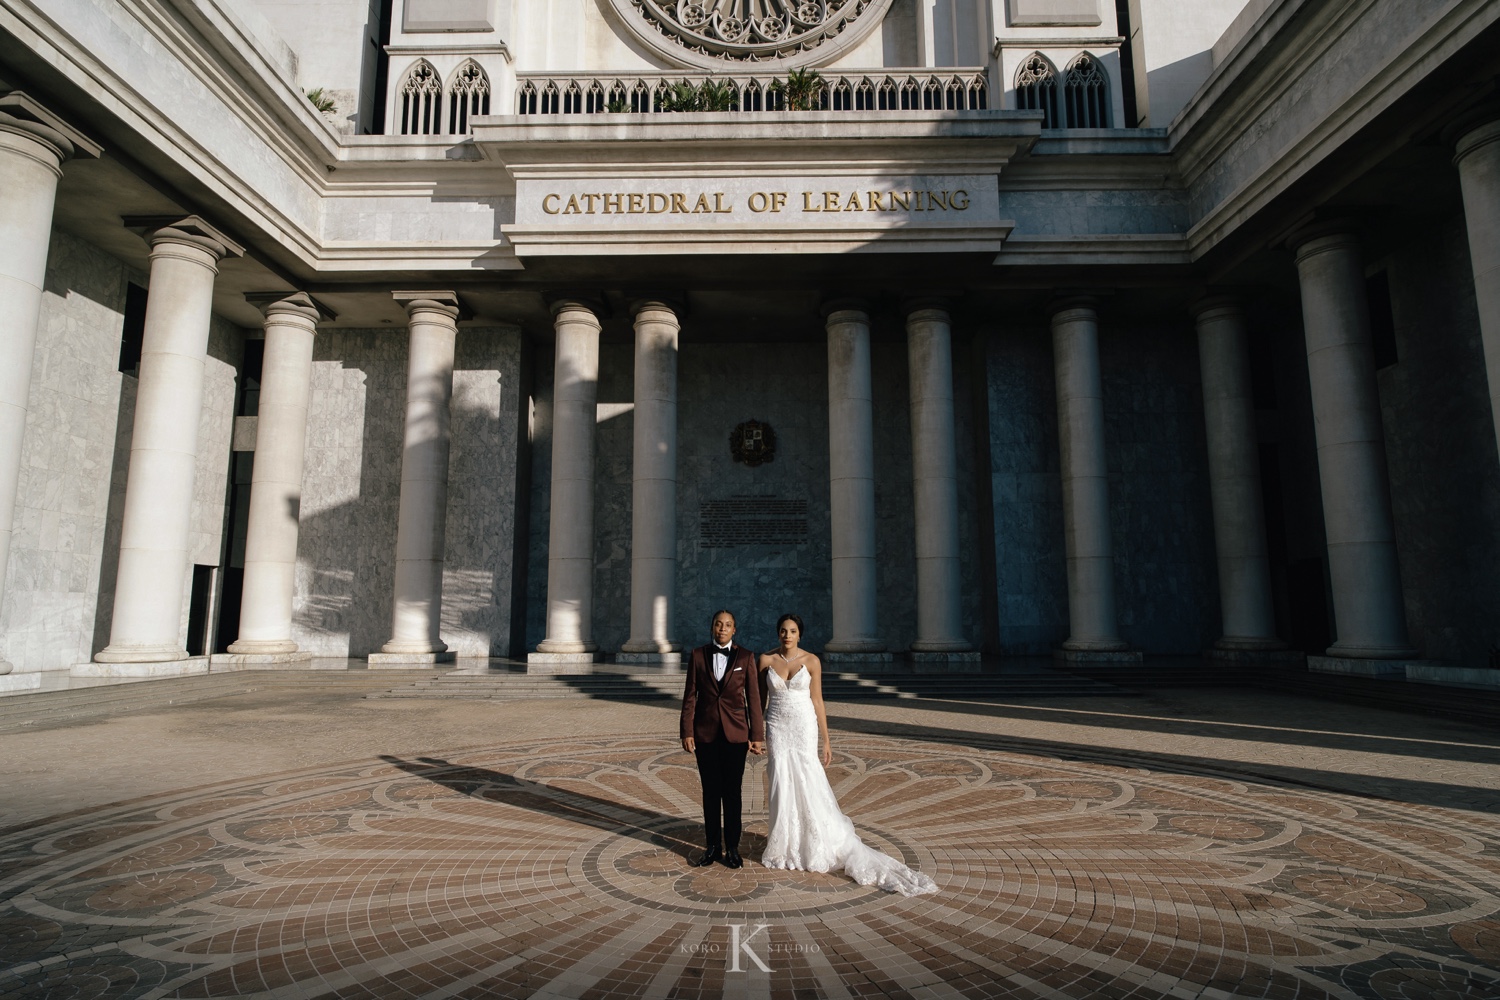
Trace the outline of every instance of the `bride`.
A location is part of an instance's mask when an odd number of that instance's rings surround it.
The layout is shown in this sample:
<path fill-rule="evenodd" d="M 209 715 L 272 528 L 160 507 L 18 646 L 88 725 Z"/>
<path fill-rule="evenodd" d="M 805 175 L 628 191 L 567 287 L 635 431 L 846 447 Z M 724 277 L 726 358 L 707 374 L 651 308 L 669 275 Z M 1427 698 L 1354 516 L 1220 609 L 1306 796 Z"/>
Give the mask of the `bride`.
<path fill-rule="evenodd" d="M 821 665 L 817 657 L 798 648 L 804 625 L 800 617 L 787 613 L 777 623 L 780 648 L 758 657 L 762 701 L 769 699 L 765 720 L 768 744 L 769 832 L 762 860 L 764 867 L 825 872 L 842 870 L 858 883 L 911 895 L 938 891 L 933 879 L 862 843 L 850 819 L 841 811 L 823 768 L 832 762 L 832 754 L 821 690 Z"/>

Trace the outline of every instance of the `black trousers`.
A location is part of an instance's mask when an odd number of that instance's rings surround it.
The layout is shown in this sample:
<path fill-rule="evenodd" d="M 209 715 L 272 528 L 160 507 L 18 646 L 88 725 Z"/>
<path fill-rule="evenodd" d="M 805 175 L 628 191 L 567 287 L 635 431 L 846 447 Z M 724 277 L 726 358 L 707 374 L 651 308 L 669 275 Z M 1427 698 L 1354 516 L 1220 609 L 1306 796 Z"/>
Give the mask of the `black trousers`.
<path fill-rule="evenodd" d="M 695 755 L 701 780 L 707 846 L 711 848 L 722 846 L 730 850 L 738 850 L 741 834 L 742 806 L 742 787 L 748 744 L 727 742 L 721 737 L 712 742 L 695 746 Z"/>

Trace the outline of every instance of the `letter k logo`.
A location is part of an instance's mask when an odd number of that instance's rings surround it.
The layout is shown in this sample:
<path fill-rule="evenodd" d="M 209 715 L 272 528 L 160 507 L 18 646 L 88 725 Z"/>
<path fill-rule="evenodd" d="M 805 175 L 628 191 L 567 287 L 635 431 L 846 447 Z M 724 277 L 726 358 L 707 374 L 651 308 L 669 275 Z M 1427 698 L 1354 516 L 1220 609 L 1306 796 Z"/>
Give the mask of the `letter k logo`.
<path fill-rule="evenodd" d="M 731 966 L 729 971 L 734 972 L 746 971 L 741 968 L 740 963 L 741 952 L 750 958 L 761 971 L 769 973 L 771 969 L 762 960 L 758 954 L 749 947 L 750 942 L 769 925 L 763 923 L 755 925 L 754 930 L 742 938 L 741 929 L 749 925 L 735 924 L 728 925 L 731 932 Z"/>

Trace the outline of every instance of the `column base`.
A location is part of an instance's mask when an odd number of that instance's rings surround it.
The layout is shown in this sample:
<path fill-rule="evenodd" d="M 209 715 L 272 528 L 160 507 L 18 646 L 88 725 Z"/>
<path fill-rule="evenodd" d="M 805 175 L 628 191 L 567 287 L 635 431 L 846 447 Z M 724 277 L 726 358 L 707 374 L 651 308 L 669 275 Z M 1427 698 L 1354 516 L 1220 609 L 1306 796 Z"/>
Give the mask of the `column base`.
<path fill-rule="evenodd" d="M 1225 636 L 1215 642 L 1213 649 L 1225 651 L 1279 651 L 1287 649 L 1286 643 L 1276 637 L 1259 637 Z"/>
<path fill-rule="evenodd" d="M 628 652 L 623 650 L 614 657 L 616 663 L 621 664 L 658 666 L 674 672 L 681 669 L 684 657 L 681 652 Z"/>
<path fill-rule="evenodd" d="M 93 662 L 100 664 L 169 662 L 188 659 L 189 655 L 185 648 L 169 645 L 112 645 L 94 655 Z"/>
<path fill-rule="evenodd" d="M 980 663 L 982 655 L 979 651 L 973 650 L 938 651 L 920 650 L 914 647 L 908 654 L 912 664 L 953 664 Z"/>
<path fill-rule="evenodd" d="M 593 666 L 597 659 L 597 654 L 591 651 L 579 652 L 545 652 L 539 646 L 538 650 L 527 655 L 527 674 L 548 675 L 586 674 L 593 673 Z"/>
<path fill-rule="evenodd" d="M 240 653 L 236 652 L 213 654 L 210 658 L 210 670 L 215 673 L 299 664 L 310 662 L 313 658 L 313 653 L 302 651 L 294 651 L 283 653 Z M 229 647 L 233 651 L 238 643 Z"/>
<path fill-rule="evenodd" d="M 972 645 L 965 640 L 959 639 L 951 639 L 947 640 L 939 639 L 919 639 L 912 642 L 909 650 L 913 653 L 959 653 L 972 651 Z"/>
<path fill-rule="evenodd" d="M 429 667 L 439 664 L 456 662 L 456 652 L 445 650 L 429 652 L 383 652 L 367 654 L 368 669 L 403 669 Z"/>
<path fill-rule="evenodd" d="M 1284 664 L 1301 665 L 1306 659 L 1306 654 L 1299 650 L 1293 650 L 1282 645 L 1273 648 L 1249 649 L 1224 648 L 1217 646 L 1204 650 L 1201 655 L 1204 659 L 1225 663 L 1249 665 L 1265 665 Z"/>
<path fill-rule="evenodd" d="M 1410 668 L 1414 666 L 1447 666 L 1438 661 L 1411 659 L 1375 659 L 1340 656 L 1310 656 L 1306 658 L 1308 672 L 1315 673 L 1383 679 L 1404 680 L 1408 678 Z"/>
<path fill-rule="evenodd" d="M 824 649 L 826 654 L 858 654 L 868 658 L 870 654 L 883 653 L 886 649 L 884 643 L 874 638 L 835 639 L 826 642 Z"/>
<path fill-rule="evenodd" d="M 0 676 L 4 676 L 10 674 L 14 669 L 12 664 L 8 661 L 0 659 Z"/>
<path fill-rule="evenodd" d="M 1420 658 L 1420 653 L 1417 649 L 1405 647 L 1379 646 L 1366 645 L 1353 642 L 1336 642 L 1326 650 L 1326 657 L 1339 658 L 1381 660 L 1415 660 Z"/>
<path fill-rule="evenodd" d="M 150 678 L 170 677 L 209 673 L 210 661 L 208 656 L 189 657 L 185 655 L 181 659 L 149 661 L 96 661 L 72 665 L 69 671 L 70 675 L 84 677 L 127 677 Z"/>
<path fill-rule="evenodd" d="M 1144 655 L 1141 651 L 1124 648 L 1111 649 L 1105 648 L 1069 648 L 1066 644 L 1054 649 L 1052 654 L 1055 661 L 1075 665 L 1117 665 L 1130 666 L 1143 664 Z"/>
<path fill-rule="evenodd" d="M 0 694 L 37 689 L 41 686 L 42 676 L 40 672 L 30 672 L 26 673 L 11 673 L 0 675 Z"/>
<path fill-rule="evenodd" d="M 896 654 L 878 649 L 867 651 L 847 651 L 840 649 L 832 649 L 830 644 L 820 656 L 821 663 L 828 664 L 890 663 L 895 662 Z"/>
<path fill-rule="evenodd" d="M 1405 666 L 1405 677 L 1410 682 L 1456 687 L 1500 690 L 1500 670 L 1489 668 L 1460 667 L 1438 661 L 1408 661 Z"/>
<path fill-rule="evenodd" d="M 293 654 L 298 651 L 298 644 L 291 640 L 248 640 L 240 639 L 228 646 L 226 653 L 240 655 L 272 655 Z"/>

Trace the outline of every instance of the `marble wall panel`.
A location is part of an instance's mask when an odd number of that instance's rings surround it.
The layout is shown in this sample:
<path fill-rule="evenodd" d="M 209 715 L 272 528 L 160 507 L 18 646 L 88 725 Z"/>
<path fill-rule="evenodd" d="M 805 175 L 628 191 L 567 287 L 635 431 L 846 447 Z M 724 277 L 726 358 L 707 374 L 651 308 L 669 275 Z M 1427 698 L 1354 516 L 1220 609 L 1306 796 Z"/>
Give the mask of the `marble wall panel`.
<path fill-rule="evenodd" d="M 1217 637 L 1219 615 L 1197 358 L 1190 328 L 1141 328 L 1113 323 L 1101 316 L 1101 348 L 1118 621 L 1122 638 L 1150 653 L 1195 653 Z M 1068 635 L 1068 614 L 1055 387 L 1050 332 L 1043 326 L 996 331 L 988 345 L 990 476 L 993 503 L 997 616 L 1001 651 L 1011 654 L 1044 654 Z"/>
<path fill-rule="evenodd" d="M 1387 267 L 1399 360 L 1378 373 L 1399 557 L 1411 640 L 1426 656 L 1472 667 L 1487 665 L 1490 650 L 1500 645 L 1494 610 L 1500 603 L 1500 582 L 1494 568 L 1500 560 L 1500 460 L 1497 455 L 1463 216 L 1453 214 L 1421 232 L 1409 232 L 1390 259 L 1370 263 Z"/>
<path fill-rule="evenodd" d="M 389 639 L 406 383 L 407 339 L 404 329 L 328 330 L 316 338 L 294 613 L 294 637 L 301 647 L 318 655 L 359 656 L 378 650 Z M 510 328 L 463 328 L 459 334 L 455 365 L 442 638 L 463 655 L 503 655 L 509 651 L 518 409 L 511 405 L 511 394 L 519 391 L 519 333 Z"/>
<path fill-rule="evenodd" d="M 679 371 L 677 640 L 689 647 L 704 642 L 712 612 L 727 605 L 740 617 L 740 642 L 762 649 L 773 646 L 775 618 L 793 609 L 808 622 L 808 648 L 820 649 L 831 628 L 826 347 L 821 343 L 785 344 L 702 343 L 690 340 L 681 347 Z M 872 382 L 878 403 L 875 414 L 878 610 L 882 637 L 893 650 L 906 649 L 915 636 L 915 558 L 906 346 L 903 340 L 885 340 L 872 346 Z M 594 636 L 603 651 L 616 652 L 629 634 L 633 350 L 628 342 L 602 345 L 595 503 L 596 537 Z M 804 541 L 711 546 L 704 543 L 702 503 L 745 497 L 806 502 L 808 535 Z M 543 637 L 550 472 L 550 357 L 537 363 L 537 429 L 532 466 L 532 535 L 527 640 L 531 648 Z M 966 365 L 956 364 L 961 551 L 975 554 L 979 532 L 971 408 Z M 773 461 L 754 468 L 734 462 L 729 445 L 730 431 L 749 418 L 771 424 L 778 447 Z M 977 556 L 965 559 L 962 570 L 965 630 L 979 643 L 980 567 Z M 955 351 L 968 350 L 958 335 Z"/>

